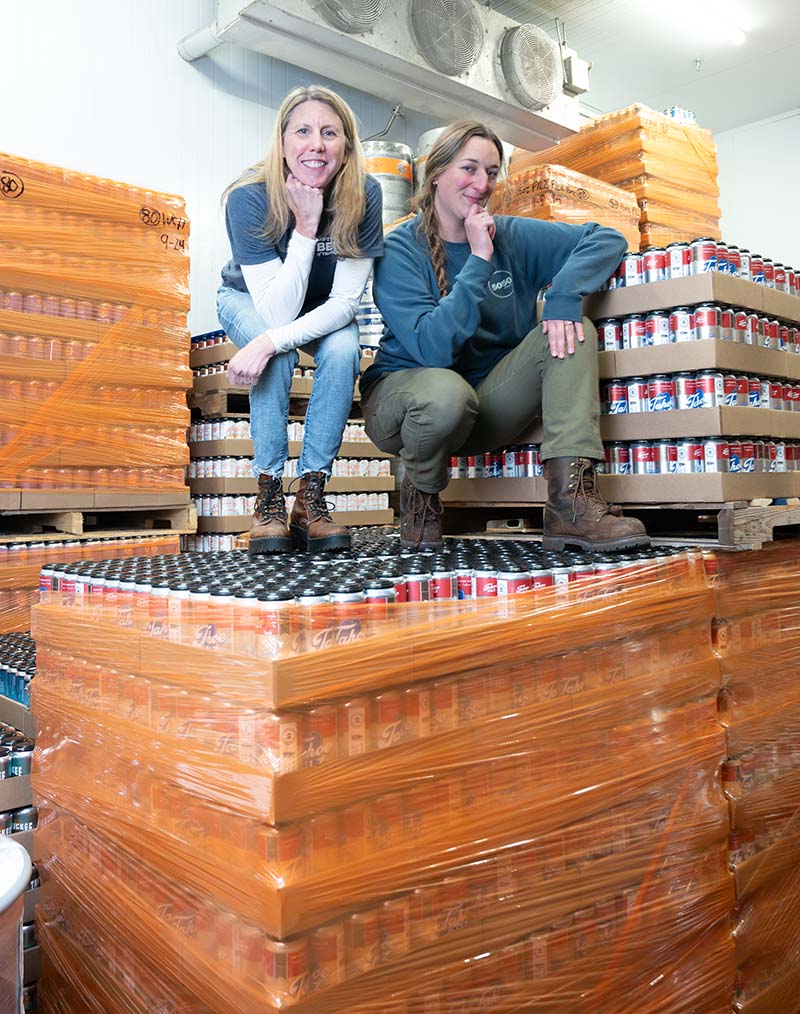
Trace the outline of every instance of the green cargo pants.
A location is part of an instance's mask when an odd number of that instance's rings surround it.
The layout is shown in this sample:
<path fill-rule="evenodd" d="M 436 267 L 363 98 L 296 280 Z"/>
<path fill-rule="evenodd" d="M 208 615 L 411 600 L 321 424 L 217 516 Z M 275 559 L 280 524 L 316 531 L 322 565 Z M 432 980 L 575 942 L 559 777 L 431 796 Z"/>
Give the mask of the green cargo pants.
<path fill-rule="evenodd" d="M 450 456 L 485 452 L 513 444 L 540 417 L 543 425 L 542 458 L 583 456 L 600 461 L 604 456 L 598 425 L 599 408 L 597 334 L 592 322 L 583 318 L 585 342 L 576 344 L 575 354 L 562 360 L 553 357 L 540 323 L 474 388 L 455 370 L 419 367 L 388 373 L 371 388 L 362 402 L 366 431 L 372 441 L 383 450 L 400 456 L 410 481 L 423 492 L 438 493 L 448 485 L 448 465 Z"/>

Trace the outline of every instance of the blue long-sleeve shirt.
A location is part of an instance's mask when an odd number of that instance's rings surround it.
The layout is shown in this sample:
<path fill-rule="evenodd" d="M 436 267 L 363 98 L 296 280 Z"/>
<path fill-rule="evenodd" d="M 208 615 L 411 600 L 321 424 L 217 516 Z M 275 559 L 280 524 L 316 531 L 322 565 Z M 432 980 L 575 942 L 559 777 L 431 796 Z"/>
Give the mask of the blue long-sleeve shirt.
<path fill-rule="evenodd" d="M 471 254 L 469 244 L 444 242 L 449 292 L 441 297 L 426 242 L 417 232 L 419 215 L 386 236 L 384 257 L 375 262 L 373 294 L 386 325 L 377 356 L 362 378 L 360 387 L 364 393 L 385 373 L 416 367 L 437 367 L 455 370 L 474 386 L 488 374 L 498 361 L 517 345 L 537 323 L 537 293 L 552 282 L 546 295 L 543 319 L 582 320 L 582 297 L 599 289 L 615 270 L 628 246 L 622 234 L 592 222 L 580 226 L 507 216 L 495 216 L 496 232 L 491 263 Z"/>

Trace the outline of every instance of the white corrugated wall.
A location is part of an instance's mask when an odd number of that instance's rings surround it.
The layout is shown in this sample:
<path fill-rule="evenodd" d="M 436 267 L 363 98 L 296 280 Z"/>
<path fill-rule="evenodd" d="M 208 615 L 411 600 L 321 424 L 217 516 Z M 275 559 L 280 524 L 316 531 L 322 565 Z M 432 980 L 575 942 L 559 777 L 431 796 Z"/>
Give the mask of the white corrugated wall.
<path fill-rule="evenodd" d="M 177 40 L 212 20 L 215 5 L 209 0 L 37 0 L 11 3 L 4 9 L 0 29 L 0 76 L 5 94 L 0 121 L 0 151 L 58 164 L 81 171 L 179 194 L 186 199 L 191 220 L 192 302 L 189 324 L 193 334 L 217 328 L 213 301 L 220 267 L 230 254 L 219 205 L 219 194 L 241 169 L 264 156 L 277 106 L 290 88 L 314 80 L 331 85 L 352 104 L 364 137 L 383 128 L 391 111 L 391 104 L 267 57 L 230 46 L 219 47 L 211 56 L 189 65 L 177 55 Z M 415 146 L 417 135 L 435 122 L 408 111 L 392 130 L 391 138 Z"/>

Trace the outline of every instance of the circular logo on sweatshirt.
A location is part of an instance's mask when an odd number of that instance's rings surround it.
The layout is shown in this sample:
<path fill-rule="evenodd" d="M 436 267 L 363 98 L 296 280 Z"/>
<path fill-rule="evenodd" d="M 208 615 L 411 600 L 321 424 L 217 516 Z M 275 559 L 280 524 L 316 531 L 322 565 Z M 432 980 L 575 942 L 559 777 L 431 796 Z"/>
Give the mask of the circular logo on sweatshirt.
<path fill-rule="evenodd" d="M 488 288 L 491 293 L 499 298 L 506 298 L 512 295 L 513 291 L 513 281 L 510 271 L 499 270 L 494 272 L 488 281 Z"/>

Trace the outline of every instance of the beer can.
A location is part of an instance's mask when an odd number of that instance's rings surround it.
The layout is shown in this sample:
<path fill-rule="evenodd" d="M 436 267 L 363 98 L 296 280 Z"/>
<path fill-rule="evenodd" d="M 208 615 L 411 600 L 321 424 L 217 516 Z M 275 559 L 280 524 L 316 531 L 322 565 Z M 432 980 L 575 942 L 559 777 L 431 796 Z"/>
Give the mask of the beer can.
<path fill-rule="evenodd" d="M 768 288 L 775 289 L 775 263 L 771 258 L 765 257 L 763 259 L 763 284 Z"/>
<path fill-rule="evenodd" d="M 732 438 L 729 442 L 729 461 L 728 470 L 732 473 L 740 473 L 742 469 L 743 445 L 741 440 Z"/>
<path fill-rule="evenodd" d="M 644 377 L 633 377 L 628 381 L 627 386 L 628 413 L 634 413 L 648 411 L 649 405 L 649 383 Z"/>
<path fill-rule="evenodd" d="M 730 448 L 727 440 L 716 438 L 710 438 L 703 441 L 704 457 L 704 470 L 708 473 L 720 473 L 729 472 Z"/>
<path fill-rule="evenodd" d="M 643 347 L 645 340 L 645 326 L 643 314 L 632 314 L 623 318 L 622 323 L 622 349 L 631 349 Z"/>
<path fill-rule="evenodd" d="M 346 808 L 341 812 L 339 822 L 341 860 L 349 863 L 365 857 L 371 850 L 375 839 L 372 821 L 372 812 L 370 806 L 365 803 L 359 803 Z"/>
<path fill-rule="evenodd" d="M 260 828 L 257 839 L 260 843 L 270 876 L 287 884 L 294 883 L 306 876 L 307 872 L 306 854 L 303 828 L 299 825 L 289 825 L 280 829 L 267 825 Z"/>
<path fill-rule="evenodd" d="M 726 406 L 736 406 L 738 403 L 738 386 L 736 376 L 731 374 L 723 375 L 723 404 Z"/>
<path fill-rule="evenodd" d="M 650 379 L 648 387 L 648 411 L 653 412 L 674 410 L 677 406 L 676 401 L 676 388 L 674 379 L 664 374 L 656 374 Z"/>
<path fill-rule="evenodd" d="M 497 572 L 493 570 L 483 569 L 474 569 L 473 574 L 472 598 L 477 598 L 494 597 L 498 594 L 497 585 Z"/>
<path fill-rule="evenodd" d="M 431 734 L 432 712 L 431 689 L 425 686 L 418 687 L 414 686 L 404 691 L 405 704 L 404 739 L 411 740 L 425 738 Z"/>
<path fill-rule="evenodd" d="M 783 409 L 783 386 L 778 380 L 772 379 L 769 383 L 769 406 L 771 410 L 779 411 Z"/>
<path fill-rule="evenodd" d="M 372 725 L 371 719 L 372 701 L 367 697 L 359 697 L 351 699 L 340 704 L 338 721 L 339 735 L 339 750 L 338 754 L 340 758 L 362 755 L 371 749 L 371 742 L 370 737 Z"/>
<path fill-rule="evenodd" d="M 404 694 L 399 691 L 387 691 L 374 696 L 373 703 L 373 732 L 377 749 L 385 749 L 396 745 L 402 742 L 405 722 L 404 707 Z"/>
<path fill-rule="evenodd" d="M 667 276 L 666 261 L 666 255 L 664 249 L 659 247 L 650 247 L 645 250 L 642 260 L 643 279 L 645 283 L 664 281 Z"/>
<path fill-rule="evenodd" d="M 474 573 L 471 567 L 460 567 L 455 570 L 457 585 L 457 596 L 459 600 L 473 599 L 473 583 Z"/>
<path fill-rule="evenodd" d="M 346 978 L 351 979 L 364 974 L 378 965 L 380 960 L 379 947 L 379 933 L 378 916 L 375 910 L 352 914 L 344 920 L 346 963 Z"/>
<path fill-rule="evenodd" d="M 631 474 L 632 472 L 630 447 L 626 443 L 620 442 L 614 442 L 606 445 L 606 459 L 609 466 L 609 471 L 612 474 L 623 475 Z"/>
<path fill-rule="evenodd" d="M 746 248 L 739 248 L 739 256 L 740 264 L 738 272 L 738 276 L 743 279 L 748 281 L 752 280 L 751 265 L 751 256 L 750 251 Z"/>
<path fill-rule="evenodd" d="M 673 440 L 659 440 L 654 444 L 657 460 L 657 470 L 659 474 L 673 474 L 677 473 L 678 467 L 678 456 L 677 443 Z"/>
<path fill-rule="evenodd" d="M 775 448 L 775 464 L 774 471 L 780 473 L 785 473 L 787 470 L 787 464 L 786 445 L 785 441 L 780 439 L 773 441 Z"/>
<path fill-rule="evenodd" d="M 402 841 L 404 832 L 405 801 L 402 794 L 395 792 L 380 796 L 371 803 L 371 828 L 373 835 L 374 847 L 378 849 L 389 847 Z"/>
<path fill-rule="evenodd" d="M 749 377 L 740 374 L 736 376 L 736 391 L 737 395 L 736 402 L 737 406 L 742 407 L 748 407 L 749 403 Z"/>
<path fill-rule="evenodd" d="M 692 256 L 691 248 L 688 243 L 680 242 L 674 242 L 667 245 L 665 252 L 666 258 L 666 276 L 670 279 L 688 277 L 691 272 Z"/>
<path fill-rule="evenodd" d="M 37 827 L 38 821 L 38 807 L 30 805 L 14 810 L 11 815 L 12 824 L 10 833 L 15 834 L 23 832 L 32 831 Z"/>
<path fill-rule="evenodd" d="M 335 812 L 320 813 L 306 822 L 306 859 L 310 872 L 315 873 L 329 872 L 338 866 L 339 860 L 340 831 L 339 822 L 339 814 Z"/>
<path fill-rule="evenodd" d="M 702 396 L 698 395 L 697 380 L 694 374 L 686 372 L 675 375 L 676 403 L 677 409 L 683 410 L 701 407 Z"/>
<path fill-rule="evenodd" d="M 456 682 L 457 705 L 459 725 L 466 725 L 488 714 L 488 694 L 485 676 L 481 672 L 460 678 Z"/>
<path fill-rule="evenodd" d="M 736 277 L 741 277 L 741 251 L 736 245 L 728 245 L 727 253 L 728 267 L 728 273 Z"/>
<path fill-rule="evenodd" d="M 724 399 L 724 389 L 723 376 L 720 372 L 712 371 L 702 371 L 696 377 L 698 400 L 698 407 L 707 408 L 713 408 L 722 404 Z"/>
<path fill-rule="evenodd" d="M 284 1002 L 295 1003 L 305 994 L 309 969 L 308 941 L 305 937 L 290 941 L 277 941 L 267 937 L 265 941 L 264 965 L 267 987 Z"/>
<path fill-rule="evenodd" d="M 264 731 L 268 764 L 276 774 L 285 774 L 299 769 L 301 765 L 303 738 L 302 714 L 282 713 L 271 713 L 267 715 Z"/>
<path fill-rule="evenodd" d="M 694 331 L 696 340 L 717 340 L 721 339 L 720 322 L 720 307 L 711 303 L 704 303 L 697 306 L 694 310 Z"/>
<path fill-rule="evenodd" d="M 620 276 L 624 287 L 642 284 L 644 280 L 643 273 L 643 259 L 641 254 L 633 252 L 629 252 L 624 256 L 620 266 Z"/>
<path fill-rule="evenodd" d="M 697 275 L 717 270 L 717 243 L 712 237 L 695 239 L 690 245 L 691 257 L 691 275 Z"/>
<path fill-rule="evenodd" d="M 748 315 L 746 311 L 742 309 L 735 309 L 733 312 L 732 335 L 732 340 L 742 344 L 747 343 L 747 323 Z"/>
<path fill-rule="evenodd" d="M 338 712 L 335 705 L 314 707 L 303 714 L 303 759 L 305 767 L 315 767 L 338 759 Z"/>
<path fill-rule="evenodd" d="M 716 270 L 721 273 L 728 274 L 730 273 L 730 266 L 728 256 L 728 245 L 723 241 L 717 241 L 717 261 Z"/>
<path fill-rule="evenodd" d="M 531 591 L 530 575 L 528 571 L 515 571 L 502 571 L 498 572 L 498 596 L 507 596 Z"/>
<path fill-rule="evenodd" d="M 437 734 L 449 731 L 456 728 L 458 724 L 458 711 L 456 681 L 443 681 L 432 684 L 432 733 Z"/>
<path fill-rule="evenodd" d="M 410 602 L 430 601 L 430 588 L 431 574 L 422 572 L 411 572 L 403 575 L 405 587 L 405 601 Z"/>
<path fill-rule="evenodd" d="M 741 471 L 747 473 L 752 473 L 756 471 L 756 451 L 755 444 L 751 439 L 743 438 L 741 442 Z"/>
<path fill-rule="evenodd" d="M 411 948 L 411 928 L 410 905 L 408 898 L 402 897 L 385 901 L 378 907 L 378 917 L 380 956 L 382 963 L 396 960 L 409 952 Z"/>
<path fill-rule="evenodd" d="M 656 474 L 656 469 L 655 450 L 653 444 L 648 441 L 639 441 L 631 443 L 631 452 L 632 468 L 633 474 Z"/>
<path fill-rule="evenodd" d="M 750 258 L 751 278 L 752 281 L 760 284 L 764 284 L 764 260 L 763 256 L 757 253 L 752 253 Z"/>
<path fill-rule="evenodd" d="M 621 321 L 616 318 L 608 318 L 597 321 L 596 326 L 598 337 L 598 345 L 599 351 L 613 351 L 622 349 L 622 328 Z"/>
<path fill-rule="evenodd" d="M 692 313 L 688 307 L 676 307 L 670 311 L 668 318 L 669 339 L 671 343 L 695 340 L 694 324 L 694 318 Z"/>
<path fill-rule="evenodd" d="M 720 309 L 720 339 L 726 341 L 732 341 L 735 339 L 734 330 L 734 312 L 731 307 L 723 306 Z"/>
<path fill-rule="evenodd" d="M 655 310 L 646 315 L 644 321 L 645 335 L 643 344 L 646 346 L 657 346 L 669 344 L 670 340 L 669 316 L 666 312 Z"/>
<path fill-rule="evenodd" d="M 552 569 L 548 568 L 532 568 L 530 572 L 531 585 L 533 591 L 540 591 L 554 587 L 555 581 Z"/>
<path fill-rule="evenodd" d="M 455 571 L 433 568 L 430 583 L 430 596 L 431 600 L 450 600 L 458 598 L 458 594 L 457 577 Z"/>
<path fill-rule="evenodd" d="M 704 460 L 704 446 L 696 437 L 676 441 L 678 454 L 677 471 L 682 474 L 693 473 L 701 473 L 705 471 Z"/>
<path fill-rule="evenodd" d="M 628 386 L 623 380 L 610 380 L 606 387 L 606 400 L 607 410 L 609 414 L 626 414 L 628 411 Z"/>
<path fill-rule="evenodd" d="M 345 929 L 341 921 L 313 930 L 309 937 L 309 947 L 313 973 L 314 991 L 343 983 L 347 975 Z"/>
<path fill-rule="evenodd" d="M 761 407 L 762 383 L 760 377 L 750 377 L 748 380 L 748 405 L 751 407 Z"/>

